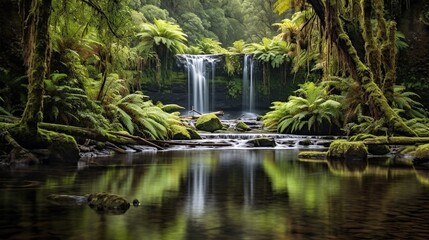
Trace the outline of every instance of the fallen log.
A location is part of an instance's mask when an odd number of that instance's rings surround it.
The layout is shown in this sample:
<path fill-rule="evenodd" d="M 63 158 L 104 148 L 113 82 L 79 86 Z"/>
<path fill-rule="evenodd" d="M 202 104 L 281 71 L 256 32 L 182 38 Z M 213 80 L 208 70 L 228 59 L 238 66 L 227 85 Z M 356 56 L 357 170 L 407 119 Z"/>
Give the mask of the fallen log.
<path fill-rule="evenodd" d="M 84 128 L 72 126 L 67 126 L 58 124 L 48 123 L 40 123 L 40 127 L 44 129 L 64 133 L 73 136 L 87 138 L 102 142 L 110 142 L 114 144 L 127 145 L 148 145 L 157 148 L 158 150 L 162 150 L 165 148 L 160 147 L 146 139 L 140 137 L 122 133 L 110 131 L 104 132 L 99 132 L 95 130 L 91 129 Z"/>
<path fill-rule="evenodd" d="M 369 138 L 362 141 L 366 145 L 409 145 L 422 144 L 429 143 L 429 137 L 378 137 L 374 138 Z"/>

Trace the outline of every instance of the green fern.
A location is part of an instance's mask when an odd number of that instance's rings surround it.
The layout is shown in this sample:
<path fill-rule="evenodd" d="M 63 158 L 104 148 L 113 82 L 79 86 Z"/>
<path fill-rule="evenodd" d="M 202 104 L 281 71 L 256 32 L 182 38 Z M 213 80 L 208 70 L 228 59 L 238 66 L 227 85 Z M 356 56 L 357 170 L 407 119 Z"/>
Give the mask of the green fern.
<path fill-rule="evenodd" d="M 320 133 L 323 126 L 329 126 L 333 124 L 339 127 L 340 123 L 339 123 L 341 104 L 333 99 L 330 99 L 326 93 L 325 88 L 321 85 L 317 85 L 312 82 L 308 82 L 301 85 L 301 88 L 294 92 L 299 96 L 291 96 L 288 98 L 288 102 L 273 102 L 272 110 L 263 116 L 263 123 L 270 129 L 276 127 L 278 132 L 283 133 L 293 133 L 302 131 L 305 125 L 309 133 Z"/>
<path fill-rule="evenodd" d="M 51 78 L 45 81 L 44 110 L 44 121 L 91 128 L 106 128 L 108 124 L 107 120 L 102 116 L 103 112 L 102 108 L 88 98 L 84 90 L 76 87 L 72 87 L 60 84 L 66 82 L 67 75 L 60 73 L 51 74 Z"/>
<path fill-rule="evenodd" d="M 179 106 L 174 104 L 162 105 L 162 103 L 153 104 L 151 100 L 140 92 L 135 92 L 124 97 L 106 106 L 106 110 L 112 122 L 114 122 L 116 118 L 126 130 L 132 134 L 139 135 L 146 138 L 155 139 L 169 139 L 172 135 L 173 132 L 172 127 L 177 125 L 180 126 L 184 126 L 180 121 L 178 113 L 168 113 L 162 109 L 171 109 L 182 108 Z"/>

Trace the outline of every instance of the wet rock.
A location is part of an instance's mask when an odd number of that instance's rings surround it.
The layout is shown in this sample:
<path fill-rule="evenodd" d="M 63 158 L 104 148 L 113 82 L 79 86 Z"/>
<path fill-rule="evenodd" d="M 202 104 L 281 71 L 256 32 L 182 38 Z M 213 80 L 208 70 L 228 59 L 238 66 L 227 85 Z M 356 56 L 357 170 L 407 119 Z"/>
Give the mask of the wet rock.
<path fill-rule="evenodd" d="M 304 139 L 302 140 L 301 140 L 297 143 L 300 145 L 304 146 L 308 146 L 312 144 L 312 141 L 309 139 Z"/>
<path fill-rule="evenodd" d="M 196 128 L 199 130 L 210 132 L 214 132 L 214 131 L 223 129 L 223 126 L 220 120 L 215 114 L 211 113 L 207 114 L 204 114 L 199 117 L 195 124 Z"/>
<path fill-rule="evenodd" d="M 386 145 L 368 145 L 367 147 L 368 153 L 375 155 L 383 155 L 387 154 L 391 152 L 391 149 Z M 366 139 L 376 138 L 377 136 L 370 134 L 359 134 L 350 138 L 351 141 L 362 141 Z"/>
<path fill-rule="evenodd" d="M 134 199 L 132 203 L 134 207 L 138 207 L 140 204 L 139 200 L 138 199 Z"/>
<path fill-rule="evenodd" d="M 389 147 L 390 146 L 384 145 L 368 145 L 368 151 L 370 154 L 377 155 L 382 155 L 389 154 L 391 151 Z"/>
<path fill-rule="evenodd" d="M 261 138 L 257 138 L 247 141 L 247 145 L 248 144 L 254 147 L 274 147 L 276 146 L 276 142 L 275 142 L 274 138 L 262 137 Z"/>
<path fill-rule="evenodd" d="M 319 141 L 315 144 L 318 146 L 329 147 L 331 145 L 332 141 Z"/>
<path fill-rule="evenodd" d="M 129 208 L 130 207 L 130 203 L 124 198 L 120 196 L 114 194 L 106 193 L 92 193 L 94 194 L 89 194 L 88 199 L 88 205 L 93 209 L 100 213 L 104 213 L 121 214 L 125 213 Z"/>
<path fill-rule="evenodd" d="M 238 131 L 244 132 L 246 131 L 250 131 L 251 129 L 247 124 L 242 121 L 240 121 L 236 124 L 235 129 Z"/>

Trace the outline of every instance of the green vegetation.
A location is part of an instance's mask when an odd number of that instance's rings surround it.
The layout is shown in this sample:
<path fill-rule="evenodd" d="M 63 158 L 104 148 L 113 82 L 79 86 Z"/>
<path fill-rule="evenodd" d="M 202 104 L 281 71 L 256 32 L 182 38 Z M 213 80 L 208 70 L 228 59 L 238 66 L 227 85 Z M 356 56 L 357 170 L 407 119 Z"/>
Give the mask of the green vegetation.
<path fill-rule="evenodd" d="M 277 131 L 281 133 L 290 133 L 301 132 L 306 125 L 307 133 L 314 134 L 326 133 L 327 128 L 329 132 L 332 125 L 339 126 L 341 103 L 334 100 L 332 96 L 328 95 L 325 87 L 321 85 L 317 85 L 312 82 L 308 82 L 299 86 L 302 87 L 295 92 L 298 96 L 289 96 L 288 102 L 274 102 L 271 108 L 273 110 L 267 113 L 263 118 L 264 124 L 269 128 L 277 128 Z"/>
<path fill-rule="evenodd" d="M 5 0 L 10 9 L 1 9 L 2 15 L 11 17 L 1 18 L 2 32 L 0 39 L 2 54 L 0 58 L 0 113 L 15 124 L 4 125 L 11 138 L 21 140 L 24 148 L 54 148 L 55 143 L 46 138 L 39 128 L 41 123 L 54 123 L 95 130 L 97 137 L 107 137 L 106 132 L 114 132 L 149 139 L 193 138 L 198 137 L 180 118 L 178 112 L 169 113 L 180 109 L 179 105 L 154 103 L 141 91 L 142 84 L 155 83 L 161 91 L 167 91 L 164 87 L 173 84 L 174 54 L 222 54 L 225 61 L 224 79 L 231 98 L 237 98 L 241 93 L 242 86 L 237 77 L 242 71 L 241 54 L 253 54 L 253 59 L 259 62 L 262 74 L 262 85 L 256 92 L 268 95 L 273 87 L 270 78 L 281 78 L 275 87 L 283 90 L 288 75 L 293 75 L 294 84 L 301 83 L 293 96 L 284 96 L 285 102 L 279 99 L 263 117 L 265 128 L 283 133 L 318 134 L 344 133 L 350 135 L 362 133 L 384 135 L 428 136 L 429 124 L 425 107 L 418 101 L 420 97 L 407 88 L 411 83 L 399 85 L 396 72 L 399 52 L 408 51 L 407 36 L 397 30 L 396 19 L 401 4 L 393 3 L 386 7 L 382 1 L 364 0 L 350 5 L 348 1 L 296 0 L 258 0 L 208 1 L 196 0 L 174 1 L 131 0 L 127 1 L 93 0 L 26 0 L 19 4 L 13 0 Z M 83 131 L 64 127 L 55 130 L 72 135 L 81 143 L 86 138 L 78 135 Z M 9 152 L 13 141 L 9 139 L 2 152 Z M 118 135 L 112 134 L 107 138 L 116 136 L 115 142 L 127 142 Z M 76 147 L 75 141 L 67 137 L 63 141 L 70 141 L 68 146 Z M 424 21 L 428 9 L 421 12 L 420 19 Z"/>

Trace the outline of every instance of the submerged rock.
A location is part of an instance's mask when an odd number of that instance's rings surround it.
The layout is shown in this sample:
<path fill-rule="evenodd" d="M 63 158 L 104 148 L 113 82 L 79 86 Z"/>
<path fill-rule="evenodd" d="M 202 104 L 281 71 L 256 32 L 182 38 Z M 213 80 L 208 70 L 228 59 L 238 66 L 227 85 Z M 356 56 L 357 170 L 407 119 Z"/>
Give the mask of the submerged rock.
<path fill-rule="evenodd" d="M 52 194 L 48 195 L 47 199 L 53 204 L 61 206 L 77 206 L 87 204 L 87 196 L 68 195 L 60 194 Z"/>
<path fill-rule="evenodd" d="M 199 130 L 210 132 L 214 132 L 214 131 L 223 129 L 223 126 L 219 118 L 213 113 L 207 113 L 209 114 L 204 114 L 199 117 L 195 124 L 196 128 Z"/>
<path fill-rule="evenodd" d="M 130 203 L 124 198 L 120 196 L 114 194 L 106 193 L 94 193 L 88 195 L 88 204 L 90 207 L 98 212 L 102 213 L 106 213 L 121 214 L 125 213 L 129 208 L 130 207 Z"/>

